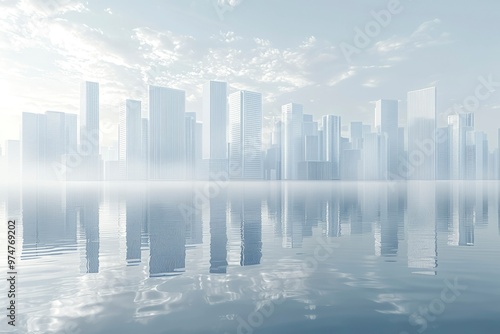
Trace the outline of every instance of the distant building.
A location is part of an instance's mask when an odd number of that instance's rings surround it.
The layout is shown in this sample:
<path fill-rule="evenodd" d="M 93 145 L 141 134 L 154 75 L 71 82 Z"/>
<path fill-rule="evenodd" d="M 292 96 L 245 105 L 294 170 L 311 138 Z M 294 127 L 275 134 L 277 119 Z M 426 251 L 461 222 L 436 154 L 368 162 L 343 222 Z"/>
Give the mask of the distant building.
<path fill-rule="evenodd" d="M 304 154 L 303 121 L 303 106 L 295 103 L 291 103 L 286 105 L 282 106 L 282 129 L 283 133 L 282 152 L 281 150 L 282 156 L 281 160 L 282 166 L 282 180 L 298 180 L 298 166 L 299 162 L 304 161 Z"/>
<path fill-rule="evenodd" d="M 142 129 L 141 106 L 141 101 L 130 100 L 126 100 L 120 109 L 119 144 L 120 178 L 127 180 L 138 180 L 142 178 L 142 171 L 144 167 L 143 163 L 142 148 Z"/>
<path fill-rule="evenodd" d="M 341 151 L 340 153 L 341 130 L 341 117 L 332 115 L 327 115 L 322 118 L 323 123 L 322 125 L 323 133 L 324 157 L 325 161 L 330 162 L 331 172 L 331 179 L 340 179 L 340 159 Z"/>
<path fill-rule="evenodd" d="M 436 87 L 432 87 L 415 91 L 408 92 L 407 120 L 408 140 L 408 160 L 409 164 L 408 179 L 413 180 L 434 180 L 436 175 L 435 171 L 436 167 L 436 142 L 435 138 L 436 124 Z"/>
<path fill-rule="evenodd" d="M 185 114 L 185 92 L 181 90 L 155 86 L 149 86 L 149 102 L 150 114 L 149 119 L 150 169 L 149 178 L 155 180 L 183 180 L 186 176 L 186 171 Z"/>
<path fill-rule="evenodd" d="M 229 174 L 232 179 L 263 179 L 262 136 L 262 97 L 260 93 L 245 91 L 240 91 L 234 93 L 229 96 L 229 106 L 231 141 L 230 145 Z"/>
<path fill-rule="evenodd" d="M 99 84 L 95 82 L 83 82 L 81 86 L 80 128 L 80 150 L 83 161 L 80 168 L 81 173 L 80 176 L 83 180 L 91 180 L 95 181 L 100 179 L 100 168 L 99 145 L 100 138 L 99 123 L 100 112 L 99 107 Z"/>
<path fill-rule="evenodd" d="M 377 132 L 381 134 L 385 133 L 387 137 L 387 176 L 382 179 L 390 179 L 389 175 L 397 175 L 398 163 L 398 147 L 399 143 L 398 126 L 398 100 L 380 100 L 376 102 L 375 115 L 375 127 Z"/>

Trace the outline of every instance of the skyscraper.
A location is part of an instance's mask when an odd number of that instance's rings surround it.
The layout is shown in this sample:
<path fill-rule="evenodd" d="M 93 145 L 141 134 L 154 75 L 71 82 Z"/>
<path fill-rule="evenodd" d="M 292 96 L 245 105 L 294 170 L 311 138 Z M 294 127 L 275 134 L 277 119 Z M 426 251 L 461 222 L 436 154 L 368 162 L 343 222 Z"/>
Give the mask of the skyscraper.
<path fill-rule="evenodd" d="M 488 179 L 488 160 L 489 156 L 488 141 L 486 133 L 482 132 L 475 132 L 475 173 L 476 171 L 475 180 L 484 180 Z"/>
<path fill-rule="evenodd" d="M 99 127 L 99 84 L 94 82 L 87 82 L 82 82 L 81 89 L 80 127 L 80 150 L 83 156 L 82 171 L 82 176 L 84 180 L 98 180 L 100 176 L 99 142 L 100 138 Z"/>
<path fill-rule="evenodd" d="M 203 159 L 227 159 L 227 83 L 223 82 L 211 81 L 204 85 L 203 96 Z"/>
<path fill-rule="evenodd" d="M 185 161 L 186 157 L 185 148 L 185 92 L 181 90 L 155 86 L 149 86 L 149 99 L 150 117 L 149 121 L 150 165 L 150 179 L 159 180 L 180 180 L 185 178 Z"/>
<path fill-rule="evenodd" d="M 231 135 L 229 172 L 231 178 L 242 179 L 262 179 L 263 174 L 262 147 L 262 97 L 260 93 L 245 91 L 234 92 L 229 97 L 230 131 Z"/>
<path fill-rule="evenodd" d="M 451 132 L 450 127 L 441 127 L 443 128 L 438 128 L 437 132 L 439 140 L 437 140 L 436 149 L 436 180 L 450 180 L 450 156 L 451 158 L 450 149 L 450 136 Z"/>
<path fill-rule="evenodd" d="M 435 180 L 436 158 L 436 142 L 435 138 L 436 124 L 436 88 L 432 87 L 415 91 L 408 92 L 407 122 L 408 136 L 408 157 L 410 167 L 408 171 L 408 179 L 413 180 Z"/>
<path fill-rule="evenodd" d="M 448 123 L 450 130 L 450 178 L 453 180 L 464 180 L 467 173 L 466 168 L 466 142 L 467 132 L 474 129 L 474 113 L 460 113 L 448 116 Z"/>
<path fill-rule="evenodd" d="M 46 159 L 45 161 L 46 135 L 46 120 L 45 115 L 25 112 L 22 116 L 21 145 L 22 174 L 23 180 L 27 180 L 32 181 L 43 178 L 45 175 Z"/>
<path fill-rule="evenodd" d="M 341 117 L 332 115 L 324 115 L 322 121 L 323 119 L 323 140 L 324 158 L 329 164 L 329 168 L 331 172 L 331 179 L 339 179 L 340 175 L 340 152 L 341 130 Z"/>
<path fill-rule="evenodd" d="M 375 127 L 378 133 L 387 135 L 387 179 L 393 179 L 397 175 L 398 161 L 398 100 L 380 100 L 376 102 L 375 115 Z"/>
<path fill-rule="evenodd" d="M 121 106 L 120 113 L 119 142 L 120 175 L 122 179 L 137 180 L 141 178 L 141 172 L 144 167 L 142 159 L 142 129 L 141 106 L 141 101 L 131 100 L 126 100 L 124 104 Z"/>
<path fill-rule="evenodd" d="M 298 177 L 298 163 L 304 160 L 304 152 L 303 133 L 302 129 L 303 123 L 303 106 L 295 103 L 291 103 L 282 106 L 282 122 L 283 126 L 282 129 L 283 133 L 282 152 L 282 156 L 281 160 L 282 166 L 282 178 L 285 180 L 296 180 Z"/>
<path fill-rule="evenodd" d="M 77 153 L 77 116 L 74 114 L 68 114 L 60 112 L 51 111 L 47 111 L 44 116 L 45 120 L 45 156 L 44 158 L 46 163 L 45 178 L 52 180 L 67 180 L 71 174 L 71 168 L 68 164 L 66 157 Z"/>

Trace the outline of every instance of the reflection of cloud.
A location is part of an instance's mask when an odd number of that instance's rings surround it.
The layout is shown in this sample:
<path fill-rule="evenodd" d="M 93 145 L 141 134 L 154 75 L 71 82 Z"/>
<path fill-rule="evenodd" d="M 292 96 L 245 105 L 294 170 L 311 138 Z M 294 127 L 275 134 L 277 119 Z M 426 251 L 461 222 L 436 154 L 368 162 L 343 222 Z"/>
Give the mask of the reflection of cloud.
<path fill-rule="evenodd" d="M 384 314 L 405 314 L 408 312 L 406 307 L 400 304 L 405 300 L 401 295 L 395 294 L 388 294 L 380 293 L 373 301 L 380 304 L 386 304 L 391 309 L 385 309 L 377 310 L 375 311 Z"/>

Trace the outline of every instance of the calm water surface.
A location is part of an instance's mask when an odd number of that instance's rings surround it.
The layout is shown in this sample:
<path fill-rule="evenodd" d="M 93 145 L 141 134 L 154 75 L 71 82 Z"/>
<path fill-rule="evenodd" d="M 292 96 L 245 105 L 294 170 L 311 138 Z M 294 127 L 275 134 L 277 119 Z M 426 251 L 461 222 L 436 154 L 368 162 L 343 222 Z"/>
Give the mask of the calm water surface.
<path fill-rule="evenodd" d="M 77 185 L 37 185 L 0 188 L 0 220 L 16 219 L 18 223 L 18 333 L 385 333 L 500 333 L 500 244 L 499 203 L 500 182 L 414 183 L 320 183 L 243 183 L 223 184 L 149 183 Z M 0 234 L 1 276 L 6 273 L 6 230 Z M 3 278 L 0 284 L 3 302 L 7 284 Z M 3 320 L 0 333 L 12 331 Z"/>

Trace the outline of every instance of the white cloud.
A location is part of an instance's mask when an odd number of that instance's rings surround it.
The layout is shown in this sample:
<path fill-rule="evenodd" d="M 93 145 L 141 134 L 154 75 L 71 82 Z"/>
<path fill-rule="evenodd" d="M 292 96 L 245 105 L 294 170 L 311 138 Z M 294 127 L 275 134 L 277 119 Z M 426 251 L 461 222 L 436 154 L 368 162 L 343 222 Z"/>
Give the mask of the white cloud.
<path fill-rule="evenodd" d="M 392 55 L 395 54 L 408 53 L 418 49 L 451 43 L 450 34 L 446 32 L 440 32 L 441 21 L 437 18 L 432 20 L 426 21 L 419 25 L 413 33 L 408 36 L 396 36 L 377 42 L 371 50 L 372 51 L 387 57 L 392 60 L 401 60 L 406 58 L 400 55 Z"/>
<path fill-rule="evenodd" d="M 219 6 L 224 7 L 229 6 L 234 8 L 235 7 L 239 6 L 243 1 L 244 0 L 217 0 Z"/>

